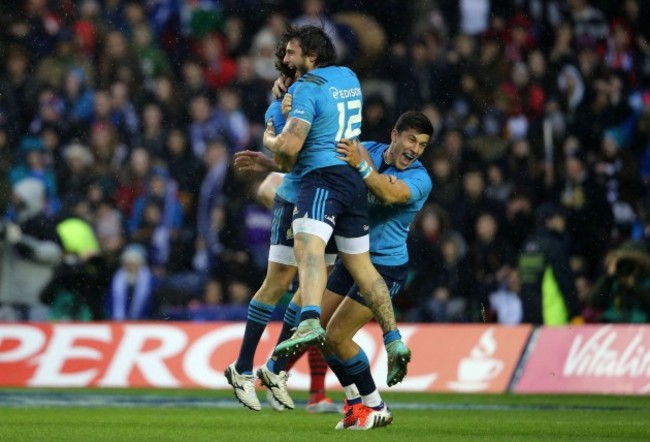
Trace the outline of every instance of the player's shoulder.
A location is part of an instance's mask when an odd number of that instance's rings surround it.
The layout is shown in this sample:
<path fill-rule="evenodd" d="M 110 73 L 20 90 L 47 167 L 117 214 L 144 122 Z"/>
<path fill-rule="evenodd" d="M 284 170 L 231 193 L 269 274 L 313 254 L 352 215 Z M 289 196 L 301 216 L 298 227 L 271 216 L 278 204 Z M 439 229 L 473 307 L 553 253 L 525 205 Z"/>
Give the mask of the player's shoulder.
<path fill-rule="evenodd" d="M 274 98 L 269 104 L 267 110 L 273 112 L 277 109 L 281 109 L 281 105 L 282 101 L 281 99 Z"/>
<path fill-rule="evenodd" d="M 419 173 L 417 174 L 423 173 L 427 175 L 428 177 L 428 173 L 425 167 L 418 158 L 405 170 L 412 172 L 413 173 Z"/>
<path fill-rule="evenodd" d="M 361 141 L 362 146 L 370 153 L 379 152 L 383 152 L 387 147 L 388 149 L 388 144 L 378 142 L 374 141 Z"/>
<path fill-rule="evenodd" d="M 310 72 L 301 76 L 296 82 L 297 87 L 300 85 L 304 86 L 308 85 L 321 86 L 328 82 L 328 79 L 324 76 L 317 73 Z"/>
<path fill-rule="evenodd" d="M 297 82 L 310 83 L 319 86 L 329 83 L 339 81 L 344 81 L 347 79 L 358 79 L 355 73 L 351 69 L 344 66 L 327 66 L 323 67 L 319 67 L 302 76 Z"/>
<path fill-rule="evenodd" d="M 429 174 L 427 170 L 423 164 L 418 160 L 416 160 L 404 171 L 406 175 L 411 175 L 409 176 L 417 177 L 430 183 L 431 183 L 431 179 Z"/>

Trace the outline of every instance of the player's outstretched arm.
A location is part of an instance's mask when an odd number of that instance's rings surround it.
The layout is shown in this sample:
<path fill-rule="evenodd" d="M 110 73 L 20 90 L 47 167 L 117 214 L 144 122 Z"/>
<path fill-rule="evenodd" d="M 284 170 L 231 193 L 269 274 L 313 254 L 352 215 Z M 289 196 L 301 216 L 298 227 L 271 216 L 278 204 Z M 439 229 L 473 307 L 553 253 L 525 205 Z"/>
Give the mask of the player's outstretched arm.
<path fill-rule="evenodd" d="M 248 150 L 246 150 L 234 153 L 234 166 L 236 170 L 240 172 L 263 173 L 267 173 L 280 170 L 280 168 L 273 159 L 269 158 L 261 152 Z"/>
<path fill-rule="evenodd" d="M 384 204 L 405 204 L 411 200 L 411 191 L 407 184 L 402 180 L 390 175 L 377 173 L 375 167 L 365 149 L 357 140 L 342 139 L 337 145 L 337 151 L 340 155 L 339 157 L 358 170 L 361 174 L 368 189 L 378 200 Z"/>

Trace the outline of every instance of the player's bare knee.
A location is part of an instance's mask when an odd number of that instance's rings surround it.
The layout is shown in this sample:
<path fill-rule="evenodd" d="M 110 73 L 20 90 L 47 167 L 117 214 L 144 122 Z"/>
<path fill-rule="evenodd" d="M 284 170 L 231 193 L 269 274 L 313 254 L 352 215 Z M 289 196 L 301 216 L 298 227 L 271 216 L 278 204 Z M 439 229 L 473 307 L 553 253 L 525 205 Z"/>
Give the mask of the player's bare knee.
<path fill-rule="evenodd" d="M 296 271 L 290 270 L 292 271 L 280 272 L 276 272 L 272 275 L 267 275 L 258 292 L 255 294 L 254 299 L 261 302 L 273 304 L 277 302 L 284 294 L 288 289 L 292 281 Z"/>
<path fill-rule="evenodd" d="M 343 329 L 336 324 L 330 322 L 326 328 L 326 332 L 328 344 L 334 351 L 340 347 L 345 341 L 346 337 Z"/>

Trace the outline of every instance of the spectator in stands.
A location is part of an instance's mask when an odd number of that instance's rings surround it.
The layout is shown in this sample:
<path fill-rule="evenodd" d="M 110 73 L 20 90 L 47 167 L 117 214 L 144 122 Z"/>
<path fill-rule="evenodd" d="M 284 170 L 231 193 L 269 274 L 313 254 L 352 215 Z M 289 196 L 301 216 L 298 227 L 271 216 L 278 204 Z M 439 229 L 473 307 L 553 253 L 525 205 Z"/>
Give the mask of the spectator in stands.
<path fill-rule="evenodd" d="M 87 147 L 77 142 L 75 142 L 66 146 L 63 150 L 62 158 L 64 164 L 60 166 L 60 170 L 57 179 L 60 184 L 60 190 L 61 194 L 66 195 L 72 193 L 84 193 L 94 179 L 93 172 L 93 159 L 92 155 Z"/>
<path fill-rule="evenodd" d="M 541 205 L 536 212 L 537 224 L 537 231 L 526 240 L 519 254 L 518 269 L 521 280 L 521 295 L 523 306 L 523 322 L 541 325 L 555 326 L 567 324 L 580 315 L 580 308 L 575 286 L 574 275 L 569 262 L 569 249 L 566 234 L 566 218 L 565 209 L 559 204 L 552 202 L 548 202 Z"/>
<path fill-rule="evenodd" d="M 497 214 L 503 214 L 503 209 L 499 202 L 487 196 L 485 192 L 485 180 L 483 172 L 476 165 L 464 172 L 462 179 L 462 194 L 460 198 L 453 202 L 449 211 L 454 229 L 458 230 L 465 240 L 471 242 L 475 237 L 475 229 L 476 221 L 481 213 L 490 212 Z"/>
<path fill-rule="evenodd" d="M 56 47 L 54 53 L 50 53 L 44 58 L 38 59 L 35 73 L 37 81 L 42 85 L 47 85 L 57 90 L 61 90 L 64 84 L 65 76 L 70 69 L 79 68 L 85 72 L 85 78 L 90 79 L 94 79 L 95 70 L 92 63 L 81 54 L 73 33 L 64 28 L 54 40 Z"/>
<path fill-rule="evenodd" d="M 440 238 L 440 260 L 433 268 L 429 269 L 431 276 L 422 287 L 418 288 L 419 296 L 418 304 L 407 316 L 407 320 L 413 322 L 465 322 L 478 313 L 478 301 L 474 296 L 474 292 L 470 268 L 466 257 L 467 246 L 462 236 L 458 232 L 448 231 Z"/>
<path fill-rule="evenodd" d="M 531 82 L 528 66 L 523 62 L 514 63 L 511 73 L 511 77 L 509 81 L 501 85 L 500 92 L 507 97 L 508 106 L 506 116 L 510 118 L 522 115 L 526 118 L 529 124 L 541 117 L 544 109 L 545 100 L 544 93 L 540 85 Z"/>
<path fill-rule="evenodd" d="M 451 80 L 447 81 L 450 75 L 446 60 L 439 58 L 430 61 L 425 42 L 422 38 L 417 38 L 409 45 L 394 45 L 390 64 L 396 84 L 400 86 L 395 96 L 395 113 L 399 114 L 408 109 L 422 107 L 425 103 L 432 102 L 440 107 L 448 107 L 449 101 L 452 97 L 443 93 L 445 88 L 449 89 Z"/>
<path fill-rule="evenodd" d="M 205 96 L 210 95 L 211 91 L 206 82 L 203 71 L 202 61 L 196 57 L 189 57 L 184 60 L 182 67 L 182 78 L 183 82 L 182 87 L 182 95 L 188 99 L 190 99 L 195 96 Z M 166 75 L 165 78 L 169 78 Z"/>
<path fill-rule="evenodd" d="M 95 175 L 96 178 L 102 181 L 102 185 L 112 193 L 116 187 L 117 180 L 126 158 L 128 157 L 128 148 L 122 143 L 118 133 L 114 127 L 108 123 L 98 122 L 91 127 L 90 134 L 90 141 L 89 145 L 93 156 Z"/>
<path fill-rule="evenodd" d="M 516 252 L 520 250 L 523 243 L 533 231 L 535 223 L 533 212 L 534 205 L 530 197 L 527 193 L 520 191 L 520 192 L 512 194 L 505 204 L 505 219 L 504 230 L 506 238 L 512 245 Z"/>
<path fill-rule="evenodd" d="M 100 3 L 96 0 L 84 0 L 78 3 L 78 18 L 73 22 L 72 27 L 75 37 L 78 42 L 80 51 L 86 58 L 91 59 L 97 48 L 97 42 L 102 26 L 100 18 Z"/>
<path fill-rule="evenodd" d="M 109 195 L 115 200 L 117 208 L 128 218 L 132 215 L 134 202 L 139 198 L 145 195 L 147 187 L 147 180 L 151 172 L 152 166 L 152 161 L 151 156 L 147 150 L 143 148 L 135 148 L 131 153 L 125 166 L 117 176 L 117 180 L 116 190 L 112 193 L 112 187 L 107 189 L 105 185 L 103 187 L 107 195 Z"/>
<path fill-rule="evenodd" d="M 588 298 L 585 315 L 590 322 L 625 323 L 650 323 L 650 257 L 644 244 L 630 241 L 607 255 L 605 259 L 605 267 L 606 273 L 597 280 L 592 289 Z"/>
<path fill-rule="evenodd" d="M 214 109 L 213 104 L 207 96 L 197 96 L 191 98 L 189 102 L 189 111 L 191 118 L 191 122 L 189 128 L 190 144 L 193 152 L 199 158 L 203 158 L 205 153 L 207 144 L 212 140 L 219 138 L 230 141 L 231 137 L 228 127 L 228 123 L 223 112 Z"/>
<path fill-rule="evenodd" d="M 220 255 L 223 249 L 221 234 L 226 221 L 226 198 L 224 192 L 229 166 L 228 148 L 223 140 L 216 139 L 208 142 L 204 156 L 204 161 L 207 171 L 200 188 L 197 211 L 197 230 L 198 234 L 197 247 L 197 254 L 201 256 L 200 260 L 205 263 L 203 268 L 210 274 L 211 280 L 206 291 L 210 291 L 206 296 L 206 301 L 213 303 L 221 302 L 220 296 L 221 262 Z"/>
<path fill-rule="evenodd" d="M 325 0 L 302 0 L 301 5 L 302 13 L 292 21 L 292 25 L 299 27 L 306 25 L 310 25 L 322 27 L 330 38 L 334 46 L 338 62 L 346 58 L 348 51 L 348 47 L 340 34 L 336 22 L 330 17 L 326 8 L 326 4 Z"/>
<path fill-rule="evenodd" d="M 620 244 L 629 239 L 630 230 L 636 219 L 636 214 L 634 206 L 634 202 L 639 194 L 640 190 L 638 177 L 639 173 L 638 165 L 629 149 L 627 149 L 620 131 L 616 129 L 610 129 L 605 131 L 596 163 L 594 167 L 596 179 L 606 190 L 606 198 L 610 205 L 613 216 L 613 226 L 611 244 L 616 243 Z"/>
<path fill-rule="evenodd" d="M 275 50 L 279 39 L 287 25 L 287 18 L 281 11 L 272 10 L 267 17 L 265 25 L 253 36 L 253 40 L 251 48 L 251 55 L 253 59 L 254 70 L 259 77 L 269 83 L 272 83 L 277 77 L 277 70 L 275 66 Z"/>
<path fill-rule="evenodd" d="M 232 139 L 231 154 L 244 149 L 248 146 L 250 139 L 250 125 L 248 120 L 241 108 L 241 98 L 235 89 L 230 87 L 223 87 L 219 92 L 215 113 L 221 114 L 227 125 L 227 133 L 232 134 Z"/>
<path fill-rule="evenodd" d="M 457 176 L 457 171 L 453 170 L 453 165 L 449 155 L 442 150 L 438 150 L 433 155 L 429 162 L 429 172 L 432 179 L 433 186 L 429 198 L 430 202 L 436 203 L 449 210 L 461 194 L 461 186 Z"/>
<path fill-rule="evenodd" d="M 54 320 L 100 320 L 104 318 L 103 305 L 103 272 L 110 271 L 104 264 L 99 245 L 90 221 L 90 205 L 83 194 L 67 194 L 63 202 L 62 209 L 56 220 L 56 230 L 64 254 L 64 258 L 56 271 L 55 276 L 42 295 L 42 299 L 51 306 L 50 318 Z"/>
<path fill-rule="evenodd" d="M 161 75 L 156 78 L 153 91 L 151 92 L 152 98 L 160 107 L 163 113 L 163 118 L 168 124 L 178 126 L 187 124 L 188 120 L 186 99 L 189 100 L 192 95 L 184 95 L 184 91 L 181 86 L 174 83 L 173 79 L 169 76 Z M 199 93 L 201 94 L 208 94 L 207 90 Z"/>
<path fill-rule="evenodd" d="M 168 168 L 170 176 L 178 185 L 178 195 L 184 210 L 184 215 L 188 220 L 188 224 L 194 224 L 198 197 L 202 179 L 205 174 L 205 166 L 189 149 L 186 135 L 179 128 L 173 128 L 168 133 L 164 151 L 161 159 L 164 161 Z"/>
<path fill-rule="evenodd" d="M 42 181 L 29 177 L 16 182 L 12 187 L 12 202 L 8 212 L 10 216 L 0 219 L 0 320 L 28 320 L 45 321 L 48 316 L 47 310 L 41 305 L 40 294 L 54 276 L 55 269 L 61 261 L 62 255 L 53 219 L 45 214 L 45 187 Z"/>
<path fill-rule="evenodd" d="M 44 127 L 49 124 L 56 125 L 63 129 L 69 127 L 65 118 L 65 105 L 63 100 L 55 88 L 46 85 L 40 92 L 38 96 L 37 111 L 29 124 L 29 132 L 33 135 L 39 134 Z"/>
<path fill-rule="evenodd" d="M 154 167 L 151 171 L 144 195 L 135 200 L 132 212 L 127 225 L 128 234 L 132 240 L 144 246 L 147 252 L 152 270 L 159 276 L 165 274 L 168 261 L 170 257 L 170 249 L 172 242 L 176 239 L 183 224 L 183 213 L 182 206 L 178 198 L 176 183 L 169 176 L 167 170 L 160 167 Z"/>
<path fill-rule="evenodd" d="M 140 129 L 140 117 L 137 112 L 131 98 L 129 89 L 126 83 L 122 81 L 116 81 L 110 85 L 110 99 L 111 103 L 110 120 L 113 127 L 117 128 L 120 134 L 120 138 L 127 144 L 134 141 Z"/>
<path fill-rule="evenodd" d="M 475 283 L 474 288 L 475 292 L 474 296 L 483 304 L 487 304 L 489 294 L 505 283 L 512 269 L 516 267 L 516 253 L 511 244 L 503 237 L 497 216 L 489 212 L 481 212 L 477 218 L 475 226 L 476 238 L 469 244 L 468 257 L 472 274 L 471 278 Z"/>
<path fill-rule="evenodd" d="M 206 34 L 201 40 L 201 45 L 199 50 L 199 54 L 203 62 L 203 72 L 207 85 L 211 88 L 215 89 L 232 84 L 235 80 L 236 68 L 236 63 L 228 54 L 222 37 L 217 34 Z"/>
<path fill-rule="evenodd" d="M 495 200 L 504 206 L 513 190 L 513 184 L 505 175 L 505 166 L 499 161 L 493 161 L 487 165 L 486 176 L 486 196 Z"/>
<path fill-rule="evenodd" d="M 82 135 L 87 129 L 93 115 L 94 91 L 89 87 L 85 72 L 82 68 L 74 67 L 68 70 L 64 78 L 64 84 L 62 97 L 64 101 L 64 114 L 67 121 L 71 135 L 76 136 Z"/>
<path fill-rule="evenodd" d="M 14 141 L 24 134 L 33 117 L 36 106 L 39 88 L 39 84 L 34 76 L 29 74 L 29 54 L 26 48 L 14 45 L 7 48 L 4 65 L 4 73 L 0 79 L 0 102 L 2 106 L 3 123 L 7 126 L 7 134 L 10 141 Z M 10 120 L 14 124 L 7 124 Z"/>
<path fill-rule="evenodd" d="M 364 97 L 363 112 L 362 116 L 364 139 L 385 143 L 391 142 L 387 137 L 385 128 L 389 126 L 394 119 L 391 113 L 389 105 L 380 93 L 373 95 Z"/>
<path fill-rule="evenodd" d="M 403 297 L 396 298 L 400 301 L 408 301 L 408 305 L 402 307 L 409 308 L 418 302 L 421 294 L 420 289 L 422 285 L 426 285 L 430 279 L 432 269 L 439 265 L 440 241 L 441 237 L 449 227 L 450 221 L 447 212 L 439 205 L 430 202 L 425 204 L 415 219 L 410 229 L 407 243 L 409 255 L 409 271 L 412 276 L 406 283 L 405 290 L 408 300 Z"/>
<path fill-rule="evenodd" d="M 164 117 L 160 107 L 156 102 L 152 102 L 145 105 L 142 110 L 141 131 L 136 138 L 138 144 L 142 146 L 155 158 L 162 158 L 167 137 L 167 130 L 164 124 Z"/>
<path fill-rule="evenodd" d="M 570 253 L 588 261 L 588 276 L 593 277 L 598 273 L 599 265 L 598 261 L 592 258 L 602 259 L 610 239 L 610 234 L 613 223 L 613 216 L 611 207 L 607 201 L 605 190 L 595 179 L 588 165 L 586 154 L 582 151 L 577 151 L 566 157 L 565 162 L 566 177 L 557 183 L 554 194 L 566 211 L 566 229 L 572 240 L 572 247 Z"/>
<path fill-rule="evenodd" d="M 154 86 L 155 78 L 162 75 L 171 75 L 171 69 L 170 62 L 164 51 L 155 44 L 151 28 L 144 21 L 136 24 L 133 30 L 132 42 L 135 54 L 140 63 L 140 70 L 143 76 L 145 89 L 152 90 Z"/>
<path fill-rule="evenodd" d="M 92 213 L 92 224 L 102 251 L 109 259 L 122 249 L 126 241 L 125 224 L 124 215 L 116 208 L 114 203 L 106 196 L 100 186 L 93 184 L 88 188 L 88 200 L 90 201 Z"/>
<path fill-rule="evenodd" d="M 14 184 L 21 180 L 29 177 L 38 179 L 45 185 L 46 198 L 44 211 L 52 216 L 59 208 L 59 197 L 55 171 L 45 163 L 45 153 L 43 144 L 41 139 L 37 137 L 24 137 L 21 142 L 19 157 L 22 157 L 22 161 L 16 163 L 10 171 L 9 176 L 10 183 Z"/>
<path fill-rule="evenodd" d="M 574 31 L 576 41 L 581 44 L 590 45 L 602 53 L 603 52 L 608 34 L 608 28 L 604 15 L 602 11 L 590 5 L 590 0 L 568 0 L 567 3 L 569 10 L 569 15 Z"/>
<path fill-rule="evenodd" d="M 498 324 L 513 325 L 521 323 L 523 317 L 522 302 L 520 297 L 521 285 L 518 272 L 515 270 L 508 274 L 506 280 L 501 283 L 498 288 L 489 295 L 489 318 L 495 320 Z"/>
<path fill-rule="evenodd" d="M 135 89 L 139 88 L 142 83 L 139 67 L 140 65 L 129 42 L 121 31 L 113 29 L 108 31 L 104 38 L 103 50 L 98 55 L 98 87 L 107 89 L 114 83 L 118 81 L 123 81 L 129 90 L 129 95 L 133 95 Z"/>
<path fill-rule="evenodd" d="M 256 72 L 254 66 L 254 60 L 253 56 L 243 55 L 237 58 L 237 78 L 233 86 L 240 98 L 241 110 L 249 121 L 250 125 L 250 137 L 254 139 L 261 138 L 259 134 L 263 133 L 263 127 L 264 115 L 268 99 L 268 88 Z"/>
<path fill-rule="evenodd" d="M 108 318 L 116 321 L 152 319 L 156 307 L 155 290 L 157 283 L 156 278 L 147 265 L 146 251 L 142 246 L 135 244 L 130 244 L 123 251 L 121 257 L 121 265 L 113 277 L 111 283 L 107 298 L 108 304 Z"/>

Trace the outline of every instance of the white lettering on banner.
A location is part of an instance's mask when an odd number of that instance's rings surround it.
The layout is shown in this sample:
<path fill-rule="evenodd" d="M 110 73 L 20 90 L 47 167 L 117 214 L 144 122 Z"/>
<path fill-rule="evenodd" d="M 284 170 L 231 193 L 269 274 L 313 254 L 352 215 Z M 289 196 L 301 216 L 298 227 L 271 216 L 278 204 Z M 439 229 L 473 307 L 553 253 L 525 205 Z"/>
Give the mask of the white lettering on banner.
<path fill-rule="evenodd" d="M 112 339 L 110 326 L 97 324 L 81 325 L 71 325 L 57 324 L 53 329 L 49 344 L 43 354 L 34 359 L 37 366 L 35 374 L 27 383 L 31 386 L 45 386 L 78 387 L 87 386 L 98 374 L 98 369 L 89 369 L 82 371 L 70 373 L 63 373 L 62 369 L 67 360 L 74 359 L 84 359 L 100 361 L 103 355 L 100 351 L 90 346 L 77 345 L 76 341 L 80 339 L 87 340 L 94 340 L 108 343 Z"/>
<path fill-rule="evenodd" d="M 183 363 L 183 370 L 190 380 L 199 385 L 211 388 L 226 388 L 228 385 L 222 370 L 215 371 L 210 364 L 211 356 L 219 347 L 228 342 L 233 341 L 240 341 L 245 331 L 245 324 L 241 323 L 223 327 L 206 334 L 195 341 L 191 347 L 187 350 Z M 260 342 L 264 341 L 269 332 L 265 331 Z"/>
<path fill-rule="evenodd" d="M 565 377 L 578 376 L 617 377 L 629 376 L 634 377 L 650 377 L 650 349 L 643 345 L 643 333 L 642 329 L 628 342 L 624 349 L 620 350 L 613 347 L 618 336 L 616 331 L 610 326 L 604 326 L 595 333 L 583 343 L 583 335 L 577 334 L 569 350 L 565 364 L 563 368 L 563 373 Z"/>
<path fill-rule="evenodd" d="M 97 384 L 101 386 L 122 387 L 129 386 L 129 376 L 136 366 L 146 381 L 153 387 L 180 387 L 180 383 L 169 370 L 164 360 L 181 353 L 188 343 L 188 338 L 185 332 L 178 327 L 163 325 L 147 325 L 140 324 L 132 326 L 124 325 L 124 334 L 104 377 Z M 145 344 L 151 340 L 160 341 L 160 345 L 154 349 L 143 351 Z"/>
<path fill-rule="evenodd" d="M 12 327 L 4 327 L 0 328 L 0 348 L 5 340 L 14 340 L 18 341 L 18 345 L 10 350 L 0 352 L 0 362 L 5 363 L 20 361 L 38 352 L 44 346 L 46 339 L 45 334 L 37 328 L 28 325 L 12 324 Z"/>

